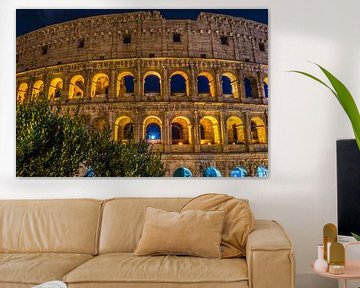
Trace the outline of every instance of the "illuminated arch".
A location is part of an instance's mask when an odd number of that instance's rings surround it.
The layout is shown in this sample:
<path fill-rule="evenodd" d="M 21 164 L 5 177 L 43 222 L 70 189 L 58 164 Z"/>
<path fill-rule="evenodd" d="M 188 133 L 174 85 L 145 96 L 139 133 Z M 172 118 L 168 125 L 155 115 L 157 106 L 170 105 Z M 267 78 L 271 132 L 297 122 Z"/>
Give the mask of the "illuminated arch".
<path fill-rule="evenodd" d="M 269 94 L 268 87 L 268 81 L 269 83 L 268 78 L 267 76 L 263 78 L 263 85 L 264 93 L 264 97 L 268 98 Z"/>
<path fill-rule="evenodd" d="M 251 135 L 252 143 L 256 143 L 263 144 L 267 142 L 266 129 L 265 125 L 263 121 L 260 117 L 254 117 L 252 118 L 251 119 Z"/>
<path fill-rule="evenodd" d="M 247 98 L 256 98 L 258 97 L 257 82 L 255 78 L 250 76 L 245 76 L 247 77 L 244 77 L 245 96 Z"/>
<path fill-rule="evenodd" d="M 203 144 L 220 144 L 220 132 L 219 125 L 217 119 L 211 116 L 206 116 L 202 118 L 201 119 L 199 123 L 200 123 L 200 143 Z"/>
<path fill-rule="evenodd" d="M 17 101 L 20 105 L 21 104 L 25 102 L 26 95 L 28 90 L 28 84 L 24 82 L 20 84 L 18 88 L 17 95 Z"/>
<path fill-rule="evenodd" d="M 256 169 L 255 176 L 261 178 L 267 178 L 268 176 L 268 169 L 265 167 L 261 165 L 259 165 Z"/>
<path fill-rule="evenodd" d="M 185 117 L 181 116 L 178 116 L 173 119 L 171 123 L 171 132 L 172 144 L 191 144 L 192 142 L 192 138 L 191 123 L 189 119 Z"/>
<path fill-rule="evenodd" d="M 235 75 L 229 72 L 227 72 L 222 74 L 222 86 L 223 94 L 229 94 L 233 96 L 234 98 L 238 98 L 239 96 L 238 90 L 237 79 Z"/>
<path fill-rule="evenodd" d="M 83 76 L 81 75 L 76 75 L 71 78 L 69 90 L 69 99 L 80 99 L 84 97 L 84 85 L 85 81 Z"/>
<path fill-rule="evenodd" d="M 122 72 L 118 75 L 116 85 L 116 93 L 117 97 L 120 97 L 126 94 L 132 94 L 134 93 L 135 79 L 134 75 L 130 72 L 128 71 L 124 71 L 126 72 Z"/>
<path fill-rule="evenodd" d="M 131 117 L 126 116 L 122 116 L 118 118 L 117 118 L 115 122 L 114 133 L 114 140 L 116 141 L 127 142 L 130 140 L 134 139 L 134 127 L 133 123 L 130 118 Z"/>
<path fill-rule="evenodd" d="M 173 177 L 193 177 L 193 175 L 190 169 L 186 167 L 180 167 L 176 169 L 173 174 Z"/>
<path fill-rule="evenodd" d="M 174 71 L 170 76 L 170 91 L 171 95 L 176 95 L 177 93 L 186 95 L 187 96 L 191 95 L 190 94 L 189 89 L 189 78 L 187 74 L 183 71 Z"/>
<path fill-rule="evenodd" d="M 158 72 L 154 71 L 147 71 L 144 75 L 143 77 L 144 81 L 144 94 L 151 93 L 157 94 L 161 94 L 161 76 Z"/>
<path fill-rule="evenodd" d="M 208 72 L 202 72 L 200 73 L 199 73 L 197 78 L 198 92 L 200 94 L 208 94 L 213 97 L 215 96 L 215 84 L 213 76 Z"/>
<path fill-rule="evenodd" d="M 109 77 L 104 73 L 99 73 L 95 75 L 94 75 L 92 80 L 91 89 L 91 97 L 94 97 L 100 95 L 108 95 L 109 89 Z"/>
<path fill-rule="evenodd" d="M 245 137 L 244 126 L 243 122 L 240 117 L 232 116 L 227 119 L 226 124 L 227 129 L 228 143 L 231 144 L 240 144 L 245 142 Z"/>
<path fill-rule="evenodd" d="M 157 144 L 161 143 L 162 129 L 162 122 L 159 117 L 153 116 L 149 116 L 144 119 L 143 124 L 143 138 L 147 141 L 151 143 Z"/>
<path fill-rule="evenodd" d="M 48 94 L 48 99 L 51 100 L 60 100 L 61 98 L 62 93 L 63 89 L 63 81 L 62 79 L 57 77 L 58 78 L 54 78 L 50 83 Z"/>
<path fill-rule="evenodd" d="M 42 95 L 43 93 L 44 86 L 44 82 L 41 80 L 37 80 L 33 85 L 32 89 L 31 100 L 34 101 L 38 100 Z"/>

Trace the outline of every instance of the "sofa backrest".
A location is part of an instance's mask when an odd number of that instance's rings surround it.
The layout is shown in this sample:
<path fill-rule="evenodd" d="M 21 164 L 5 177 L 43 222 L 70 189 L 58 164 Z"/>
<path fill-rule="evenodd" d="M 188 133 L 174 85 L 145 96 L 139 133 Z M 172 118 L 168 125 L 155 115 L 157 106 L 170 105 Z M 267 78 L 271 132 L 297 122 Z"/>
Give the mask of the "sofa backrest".
<path fill-rule="evenodd" d="M 144 222 L 145 208 L 149 206 L 169 211 L 178 211 L 191 199 L 187 198 L 118 198 L 105 201 L 103 208 L 103 212 L 99 245 L 99 253 L 133 252 L 139 239 L 140 239 Z"/>
<path fill-rule="evenodd" d="M 51 252 L 97 254 L 98 233 L 100 222 L 102 201 L 87 199 L 67 199 L 65 200 L 0 200 L 0 252 L 26 252 L 30 253 L 43 252 Z"/>

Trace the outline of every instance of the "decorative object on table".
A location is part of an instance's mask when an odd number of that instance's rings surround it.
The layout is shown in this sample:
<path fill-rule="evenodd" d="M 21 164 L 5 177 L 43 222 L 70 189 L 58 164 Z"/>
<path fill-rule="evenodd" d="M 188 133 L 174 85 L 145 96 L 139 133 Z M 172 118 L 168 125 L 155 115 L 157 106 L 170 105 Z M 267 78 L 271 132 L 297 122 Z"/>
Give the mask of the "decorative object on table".
<path fill-rule="evenodd" d="M 344 246 L 340 243 L 336 242 L 332 242 L 334 243 L 331 243 L 330 252 L 329 271 L 329 273 L 334 274 L 343 274 L 345 271 L 345 251 Z"/>
<path fill-rule="evenodd" d="M 329 89 L 335 96 L 343 108 L 347 115 L 351 123 L 359 150 L 360 150 L 360 114 L 357 107 L 355 102 L 351 94 L 344 84 L 328 71 L 325 68 L 315 63 L 314 64 L 318 66 L 325 75 L 330 82 L 332 86 L 332 88 L 324 82 L 318 78 L 308 73 L 294 70 L 289 72 L 293 72 L 305 75 L 320 83 Z"/>
<path fill-rule="evenodd" d="M 324 258 L 329 264 L 329 254 L 331 243 L 336 242 L 337 240 L 337 226 L 331 223 L 327 223 L 329 224 L 324 225 L 323 230 L 323 244 L 324 254 Z"/>
<path fill-rule="evenodd" d="M 34 288 L 67 288 L 67 287 L 66 283 L 65 283 L 61 281 L 49 281 L 51 282 L 47 282 L 36 286 L 31 287 Z"/>
<path fill-rule="evenodd" d="M 327 261 L 324 260 L 324 246 L 323 244 L 319 244 L 318 247 L 318 257 L 314 264 L 314 269 L 321 272 L 326 272 L 328 268 L 328 264 Z"/>
<path fill-rule="evenodd" d="M 360 235 L 359 235 L 355 233 L 351 233 L 352 235 L 356 240 L 356 241 L 360 241 Z"/>

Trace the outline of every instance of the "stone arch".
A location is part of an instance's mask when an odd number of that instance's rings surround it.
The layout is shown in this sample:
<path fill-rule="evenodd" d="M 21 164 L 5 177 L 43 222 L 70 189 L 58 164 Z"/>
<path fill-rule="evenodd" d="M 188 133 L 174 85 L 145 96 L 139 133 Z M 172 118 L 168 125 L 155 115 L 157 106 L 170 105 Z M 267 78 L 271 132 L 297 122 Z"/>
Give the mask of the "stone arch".
<path fill-rule="evenodd" d="M 220 133 L 219 124 L 216 118 L 211 116 L 203 116 L 205 117 L 201 118 L 199 123 L 200 125 L 200 143 L 203 144 L 220 144 Z"/>
<path fill-rule="evenodd" d="M 243 122 L 240 117 L 234 116 L 232 116 L 227 119 L 226 123 L 228 142 L 230 144 L 240 144 L 245 142 L 245 135 L 244 126 Z"/>
<path fill-rule="evenodd" d="M 171 95 L 175 95 L 179 94 L 180 96 L 184 95 L 188 96 L 190 95 L 189 86 L 189 78 L 187 74 L 183 71 L 174 71 L 170 76 L 170 93 Z"/>
<path fill-rule="evenodd" d="M 191 124 L 190 120 L 186 117 L 182 116 L 179 116 L 174 118 L 171 122 L 171 134 L 172 144 L 191 144 L 192 142 L 192 137 Z"/>
<path fill-rule="evenodd" d="M 268 86 L 269 83 L 268 76 L 265 76 L 262 81 L 263 81 L 262 85 L 263 83 L 264 97 L 267 98 L 268 98 L 269 95 Z"/>
<path fill-rule="evenodd" d="M 189 169 L 191 168 L 185 167 L 180 167 L 176 169 L 173 174 L 173 177 L 193 177 L 193 174 L 191 170 Z"/>
<path fill-rule="evenodd" d="M 73 76 L 70 81 L 69 94 L 69 99 L 80 99 L 84 97 L 84 85 L 85 81 L 83 76 L 79 74 L 74 76 Z"/>
<path fill-rule="evenodd" d="M 237 98 L 239 97 L 238 88 L 237 79 L 235 75 L 229 72 L 226 72 L 222 74 L 222 90 L 224 95 L 229 94 L 233 96 L 231 97 Z"/>
<path fill-rule="evenodd" d="M 203 172 L 203 177 L 222 177 L 221 173 L 219 169 L 213 166 L 209 166 L 211 167 L 207 167 Z"/>
<path fill-rule="evenodd" d="M 40 97 L 42 97 L 44 90 L 44 82 L 42 80 L 38 80 L 33 84 L 32 89 L 31 100 L 34 101 L 39 100 Z"/>
<path fill-rule="evenodd" d="M 60 100 L 62 95 L 63 87 L 63 81 L 61 78 L 57 77 L 58 78 L 54 78 L 50 83 L 49 89 L 48 92 L 48 99 L 51 100 Z"/>
<path fill-rule="evenodd" d="M 255 172 L 255 176 L 261 178 L 267 178 L 268 176 L 268 168 L 264 167 L 266 166 L 259 165 L 259 167 L 258 165 Z"/>
<path fill-rule="evenodd" d="M 92 79 L 91 90 L 91 97 L 94 97 L 102 95 L 108 95 L 109 93 L 109 83 L 110 83 L 108 75 L 104 73 L 98 73 L 94 75 Z"/>
<path fill-rule="evenodd" d="M 143 124 L 143 138 L 147 141 L 155 144 L 159 144 L 161 143 L 162 131 L 162 122 L 160 118 L 155 116 L 149 116 L 144 119 Z"/>
<path fill-rule="evenodd" d="M 116 83 L 116 93 L 117 97 L 120 97 L 125 95 L 126 94 L 134 94 L 135 81 L 135 77 L 134 74 L 128 71 L 123 71 L 125 72 L 122 72 L 118 75 Z"/>
<path fill-rule="evenodd" d="M 24 82 L 20 83 L 18 88 L 17 95 L 17 102 L 20 104 L 24 103 L 26 98 L 26 96 L 28 89 L 28 84 Z"/>
<path fill-rule="evenodd" d="M 232 177 L 246 177 L 248 176 L 248 172 L 245 167 L 239 166 L 237 166 L 233 168 L 230 172 L 229 176 Z"/>
<path fill-rule="evenodd" d="M 247 98 L 258 98 L 257 82 L 255 78 L 251 76 L 246 76 L 245 78 L 244 76 L 244 80 L 245 96 Z"/>
<path fill-rule="evenodd" d="M 198 74 L 197 81 L 198 93 L 201 94 L 208 94 L 213 97 L 215 96 L 215 85 L 214 78 L 211 73 L 207 72 L 202 72 Z"/>
<path fill-rule="evenodd" d="M 120 141 L 124 143 L 134 139 L 134 126 L 133 122 L 130 117 L 126 116 L 121 116 L 116 119 L 115 123 L 114 132 L 114 141 Z"/>
<path fill-rule="evenodd" d="M 143 78 L 144 84 L 143 89 L 144 87 L 144 94 L 148 94 L 148 93 L 161 95 L 161 78 L 162 80 L 160 73 L 159 73 L 155 71 L 148 71 L 144 74 Z"/>
<path fill-rule="evenodd" d="M 267 142 L 266 129 L 264 122 L 260 117 L 255 117 L 251 118 L 251 135 L 252 143 L 256 143 L 263 144 Z"/>

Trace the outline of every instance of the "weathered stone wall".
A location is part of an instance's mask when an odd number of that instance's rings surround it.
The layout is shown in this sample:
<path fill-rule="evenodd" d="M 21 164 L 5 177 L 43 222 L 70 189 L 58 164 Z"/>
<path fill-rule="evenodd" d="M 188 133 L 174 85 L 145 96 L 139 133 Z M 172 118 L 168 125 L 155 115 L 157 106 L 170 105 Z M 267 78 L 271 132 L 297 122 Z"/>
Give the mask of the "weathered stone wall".
<path fill-rule="evenodd" d="M 139 12 L 86 18 L 47 27 L 17 38 L 18 67 L 16 81 L 18 103 L 28 103 L 41 96 L 49 100 L 50 105 L 61 102 L 64 109 L 75 109 L 79 104 L 81 113 L 85 115 L 91 125 L 100 129 L 107 124 L 113 129 L 114 140 L 127 142 L 124 132 L 127 124 L 132 123 L 135 142 L 146 138 L 147 126 L 152 123 L 158 124 L 161 130 L 161 139 L 153 140 L 153 149 L 161 152 L 169 177 L 180 167 L 188 167 L 195 176 L 200 176 L 206 167 L 213 166 L 220 170 L 223 176 L 227 176 L 234 167 L 244 167 L 252 176 L 259 165 L 267 167 L 268 136 L 268 100 L 263 81 L 268 81 L 267 50 L 267 26 L 243 19 L 206 13 L 202 13 L 197 21 L 185 20 L 166 20 L 157 12 Z M 171 90 L 172 75 L 180 75 L 186 79 L 186 91 L 175 93 Z M 157 75 L 160 85 L 160 91 L 153 92 L 145 91 L 146 75 Z M 209 93 L 199 93 L 198 76 L 206 76 L 209 82 Z M 133 92 L 125 91 L 124 76 L 131 76 L 133 80 Z M 225 75 L 231 82 L 231 94 L 224 93 L 222 80 Z M 182 131 L 182 139 L 174 139 L 173 125 L 178 125 Z M 252 96 L 247 95 L 245 79 L 251 80 Z M 123 44 L 123 36 L 131 34 L 131 43 Z M 180 33 L 181 43 L 174 42 L 174 33 Z M 265 43 L 265 51 L 259 51 L 258 42 Z M 225 34 L 227 38 L 227 44 L 221 44 L 221 38 Z M 47 45 L 47 53 L 42 55 L 42 48 Z M 206 59 L 201 58 L 199 54 L 206 54 Z M 80 45 L 83 38 L 84 48 Z"/>
<path fill-rule="evenodd" d="M 89 17 L 50 26 L 40 29 L 17 38 L 17 72 L 42 67 L 81 61 L 100 60 L 118 58 L 153 57 L 183 57 L 229 59 L 247 62 L 267 64 L 268 60 L 268 30 L 267 25 L 240 18 L 208 13 L 201 13 L 197 20 L 168 20 L 163 18 L 158 11 L 152 12 L 141 12 Z M 174 33 L 179 33 L 181 42 L 173 42 Z M 131 36 L 131 43 L 124 43 L 124 36 Z M 221 37 L 226 37 L 226 44 L 222 44 Z M 259 51 L 262 44 L 264 51 Z"/>

